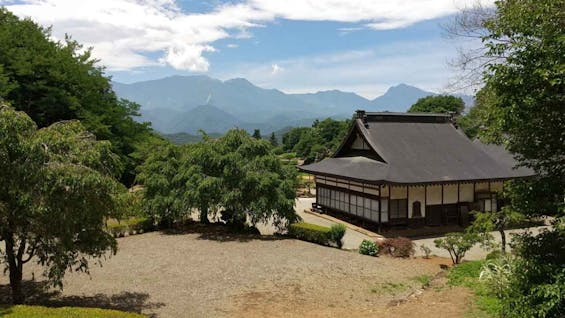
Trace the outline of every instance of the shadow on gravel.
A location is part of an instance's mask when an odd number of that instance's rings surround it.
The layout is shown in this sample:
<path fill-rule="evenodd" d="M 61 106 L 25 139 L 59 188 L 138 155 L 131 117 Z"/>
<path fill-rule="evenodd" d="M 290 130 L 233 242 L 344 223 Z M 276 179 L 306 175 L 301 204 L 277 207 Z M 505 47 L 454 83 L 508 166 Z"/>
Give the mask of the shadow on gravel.
<path fill-rule="evenodd" d="M 129 312 L 141 313 L 144 310 L 160 308 L 166 305 L 162 303 L 149 302 L 149 295 L 145 293 L 127 292 L 112 295 L 98 294 L 87 296 L 63 296 L 58 290 L 49 289 L 46 282 L 27 281 L 23 281 L 22 285 L 26 298 L 25 305 L 37 305 L 49 307 L 63 307 L 67 306 L 78 307 L 88 307 L 118 310 Z M 0 287 L 0 304 L 11 304 L 11 293 L 9 284 L 2 284 Z M 156 314 L 149 314 L 148 317 L 156 317 Z"/>
<path fill-rule="evenodd" d="M 174 228 L 161 230 L 161 233 L 168 235 L 198 234 L 197 239 L 218 241 L 219 242 L 231 242 L 235 241 L 240 242 L 247 242 L 255 240 L 271 241 L 287 239 L 286 237 L 278 235 L 261 235 L 255 228 L 251 228 L 241 231 L 236 231 L 229 227 L 223 224 L 212 224 L 190 223 L 182 226 L 178 226 Z"/>

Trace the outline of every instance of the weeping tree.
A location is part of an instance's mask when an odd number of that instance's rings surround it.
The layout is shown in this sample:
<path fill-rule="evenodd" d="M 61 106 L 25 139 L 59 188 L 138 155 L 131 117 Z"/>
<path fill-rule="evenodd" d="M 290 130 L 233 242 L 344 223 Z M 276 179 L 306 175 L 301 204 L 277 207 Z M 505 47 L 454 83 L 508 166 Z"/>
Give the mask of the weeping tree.
<path fill-rule="evenodd" d="M 172 222 L 181 220 L 195 210 L 200 211 L 200 222 L 209 223 L 208 216 L 222 210 L 222 218 L 235 227 L 243 227 L 248 220 L 253 225 L 262 222 L 271 222 L 281 229 L 298 218 L 294 210 L 295 189 L 297 185 L 295 169 L 283 166 L 279 159 L 271 151 L 272 147 L 268 141 L 255 139 L 242 130 L 231 130 L 224 137 L 214 140 L 205 137 L 202 143 L 179 147 L 171 145 L 155 151 L 140 168 L 137 181 L 144 186 L 144 198 L 147 211 L 152 216 Z"/>
<path fill-rule="evenodd" d="M 138 167 L 138 173 L 136 181 L 143 185 L 143 206 L 146 214 L 162 226 L 169 227 L 176 221 L 182 217 L 189 209 L 187 202 L 183 195 L 184 193 L 184 182 L 177 176 L 181 170 L 181 148 L 171 144 L 165 144 L 161 147 L 154 148 L 153 153 L 149 155 L 142 165 Z"/>
<path fill-rule="evenodd" d="M 296 194 L 297 180 L 296 170 L 292 167 L 284 166 L 278 158 L 271 153 L 269 141 L 252 139 L 244 130 L 231 130 L 223 137 L 211 144 L 219 156 L 219 164 L 223 169 L 220 176 L 222 194 L 220 202 L 229 215 L 229 222 L 241 226 L 243 222 L 248 221 L 253 225 L 263 222 L 270 222 L 279 229 L 284 229 L 291 222 L 296 221 L 298 217 L 294 210 L 294 202 Z"/>
<path fill-rule="evenodd" d="M 120 160 L 112 151 L 109 142 L 96 141 L 95 137 L 84 129 L 78 121 L 59 122 L 38 130 L 33 120 L 23 112 L 19 112 L 5 105 L 0 105 L 0 242 L 4 242 L 4 247 L 0 252 L 0 261 L 8 271 L 13 303 L 20 304 L 24 302 L 24 293 L 22 289 L 23 266 L 33 260 L 44 267 L 44 275 L 53 286 L 62 287 L 62 280 L 67 270 L 88 272 L 90 259 L 94 259 L 99 263 L 103 255 L 116 252 L 117 246 L 113 237 L 104 231 L 104 221 L 120 207 L 118 196 L 126 190 L 115 179 L 121 172 Z"/>

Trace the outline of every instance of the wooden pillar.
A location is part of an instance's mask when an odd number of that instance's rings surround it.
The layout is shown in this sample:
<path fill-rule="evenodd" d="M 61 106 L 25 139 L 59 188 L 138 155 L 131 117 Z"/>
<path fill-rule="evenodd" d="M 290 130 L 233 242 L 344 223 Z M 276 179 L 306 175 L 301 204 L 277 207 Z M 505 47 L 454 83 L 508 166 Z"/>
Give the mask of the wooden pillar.
<path fill-rule="evenodd" d="M 441 187 L 441 215 L 442 221 L 440 222 L 444 223 L 444 213 L 445 215 L 444 206 L 444 185 L 442 182 Z"/>
<path fill-rule="evenodd" d="M 406 185 L 406 195 L 407 199 L 406 210 L 406 218 L 409 218 L 409 203 L 410 205 L 409 196 L 409 187 L 410 186 Z"/>
<path fill-rule="evenodd" d="M 493 198 L 491 188 L 491 183 L 489 179 L 488 184 L 488 189 L 490 201 L 490 209 L 489 209 L 492 213 L 492 202 Z"/>
<path fill-rule="evenodd" d="M 318 183 L 316 182 L 317 180 L 318 179 L 314 178 L 315 185 L 316 195 L 316 205 L 319 205 L 319 194 Z"/>
<path fill-rule="evenodd" d="M 387 207 L 388 218 L 389 224 L 391 221 L 391 208 L 390 204 L 391 192 L 391 188 L 389 183 L 388 186 L 388 190 Z"/>
<path fill-rule="evenodd" d="M 458 224 L 461 225 L 461 217 L 460 194 L 460 182 L 457 182 L 457 208 Z"/>
<path fill-rule="evenodd" d="M 379 185 L 379 191 L 378 208 L 378 218 L 379 224 L 378 229 L 379 233 L 381 232 L 382 218 L 381 216 L 382 212 L 382 188 L 380 184 Z"/>
<path fill-rule="evenodd" d="M 426 220 L 428 220 L 427 207 L 427 184 L 424 184 L 425 195 L 424 196 L 424 218 L 425 216 Z"/>

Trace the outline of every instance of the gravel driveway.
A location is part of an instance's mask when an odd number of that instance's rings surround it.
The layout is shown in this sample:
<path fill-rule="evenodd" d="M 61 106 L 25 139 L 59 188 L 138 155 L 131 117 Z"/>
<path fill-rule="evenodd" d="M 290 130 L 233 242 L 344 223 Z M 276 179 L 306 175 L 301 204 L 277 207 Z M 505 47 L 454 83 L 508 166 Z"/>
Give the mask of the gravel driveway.
<path fill-rule="evenodd" d="M 383 307 L 393 298 L 409 293 L 418 286 L 413 277 L 425 274 L 432 275 L 438 271 L 438 266 L 418 259 L 407 260 L 384 257 L 375 258 L 291 239 L 278 239 L 274 237 L 236 236 L 226 234 L 221 230 L 208 230 L 204 233 L 200 232 L 173 234 L 155 232 L 118 239 L 119 250 L 117 255 L 104 262 L 102 267 L 92 266 L 90 277 L 84 274 L 70 273 L 65 277 L 65 288 L 62 294 L 41 292 L 30 298 L 30 302 L 51 305 L 71 305 L 112 308 L 139 312 L 156 317 L 215 317 L 240 316 L 254 306 L 260 308 L 265 304 L 282 306 L 278 313 L 285 315 L 284 304 L 301 304 L 306 308 L 321 308 L 354 314 L 360 311 L 370 311 L 374 308 Z M 381 287 L 390 283 L 400 283 L 404 287 L 396 293 L 381 292 Z M 35 277 L 39 278 L 40 268 L 28 263 L 25 270 L 25 279 L 31 279 L 34 270 Z M 5 300 L 7 292 L 7 277 L 0 274 L 0 300 Z M 26 283 L 27 291 L 40 283 Z"/>

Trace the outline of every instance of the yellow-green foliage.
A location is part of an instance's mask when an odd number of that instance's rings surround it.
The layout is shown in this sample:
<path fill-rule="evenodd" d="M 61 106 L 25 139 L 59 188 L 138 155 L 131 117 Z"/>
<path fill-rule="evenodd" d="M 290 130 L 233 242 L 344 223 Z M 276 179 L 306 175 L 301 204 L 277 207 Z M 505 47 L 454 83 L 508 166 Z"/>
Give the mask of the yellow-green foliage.
<path fill-rule="evenodd" d="M 125 235 L 127 233 L 132 235 L 134 231 L 137 233 L 146 232 L 152 230 L 152 224 L 150 219 L 143 217 L 133 217 L 128 219 L 118 221 L 114 219 L 108 219 L 107 224 L 107 228 L 110 233 L 116 237 L 120 237 Z"/>
<path fill-rule="evenodd" d="M 0 316 L 6 318 L 142 318 L 146 316 L 134 313 L 130 313 L 114 310 L 110 310 L 95 308 L 66 307 L 52 308 L 40 306 L 35 306 L 15 305 L 17 306 L 5 307 L 0 307 Z"/>

